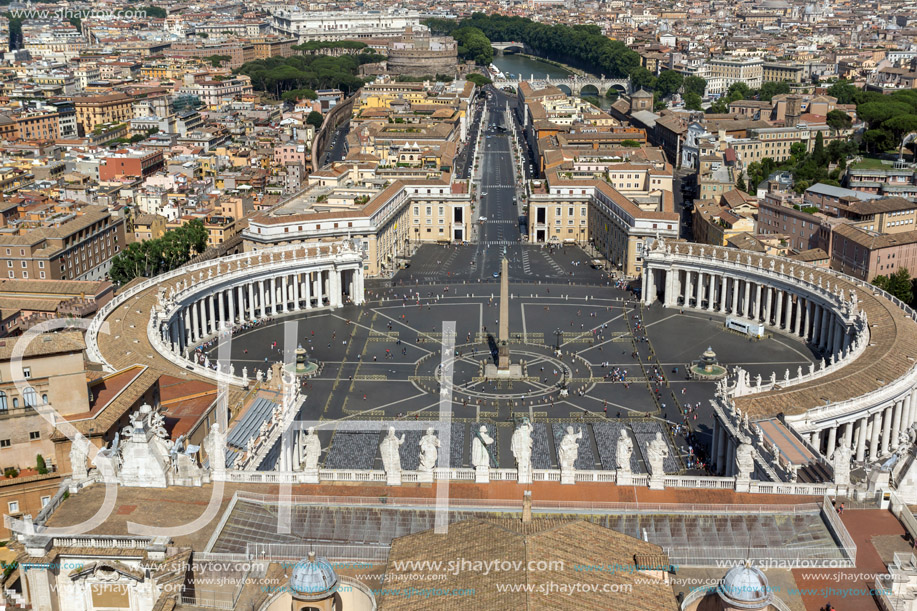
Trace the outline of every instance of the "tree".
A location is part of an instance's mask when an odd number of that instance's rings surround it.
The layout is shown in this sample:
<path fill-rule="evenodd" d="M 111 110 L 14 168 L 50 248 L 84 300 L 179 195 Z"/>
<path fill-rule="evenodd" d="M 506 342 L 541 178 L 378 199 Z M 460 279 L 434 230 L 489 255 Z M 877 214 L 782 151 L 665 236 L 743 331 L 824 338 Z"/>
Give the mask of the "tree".
<path fill-rule="evenodd" d="M 492 83 L 492 80 L 479 73 L 470 73 L 464 78 L 479 87 L 483 87 Z"/>
<path fill-rule="evenodd" d="M 493 59 L 493 48 L 490 41 L 484 33 L 479 28 L 469 26 L 460 28 L 453 31 L 451 35 L 458 44 L 458 54 L 461 58 L 474 61 L 477 65 L 489 65 Z"/>
<path fill-rule="evenodd" d="M 115 282 L 123 284 L 137 277 L 152 277 L 160 273 L 174 269 L 188 262 L 194 254 L 202 253 L 207 247 L 209 235 L 201 219 L 195 219 L 182 226 L 167 232 L 162 238 L 131 243 L 113 258 L 108 276 Z"/>
<path fill-rule="evenodd" d="M 751 93 L 751 89 L 743 82 L 739 81 L 734 83 L 728 88 L 727 95 L 730 102 L 745 99 L 747 99 Z"/>
<path fill-rule="evenodd" d="M 613 101 L 617 100 L 619 96 L 619 92 L 613 87 L 608 89 L 605 95 L 606 99 Z"/>
<path fill-rule="evenodd" d="M 632 88 L 636 91 L 643 89 L 647 89 L 651 90 L 655 88 L 656 79 L 650 71 L 643 67 L 639 67 L 633 71 L 630 76 Z"/>
<path fill-rule="evenodd" d="M 204 61 L 210 62 L 212 66 L 216 68 L 221 67 L 223 63 L 230 62 L 232 59 L 232 57 L 227 55 L 210 55 L 212 56 L 205 57 Z"/>
<path fill-rule="evenodd" d="M 859 95 L 863 92 L 859 89 L 847 81 L 842 79 L 832 85 L 827 91 L 827 95 L 837 98 L 837 102 L 840 104 L 851 104 L 856 102 Z"/>
<path fill-rule="evenodd" d="M 698 97 L 703 98 L 706 89 L 707 83 L 705 79 L 694 75 L 685 77 L 682 86 L 685 94 L 692 93 L 696 94 Z"/>
<path fill-rule="evenodd" d="M 748 192 L 748 188 L 744 179 L 741 173 L 740 173 L 736 182 L 735 186 L 739 191 Z"/>
<path fill-rule="evenodd" d="M 888 276 L 881 275 L 877 276 L 873 279 L 872 284 L 884 290 L 893 296 L 905 303 L 910 304 L 913 299 L 912 281 L 908 269 L 903 267 Z"/>
<path fill-rule="evenodd" d="M 776 95 L 783 94 L 787 94 L 791 91 L 789 82 L 782 81 L 784 82 L 770 82 L 764 83 L 758 92 L 759 99 L 763 101 L 770 101 Z"/>
<path fill-rule="evenodd" d="M 324 119 L 323 115 L 319 112 L 315 111 L 311 111 L 307 117 L 306 120 L 307 123 L 314 126 L 316 130 L 320 129 L 322 125 Z"/>
<path fill-rule="evenodd" d="M 684 79 L 681 73 L 671 70 L 665 70 L 657 77 L 654 89 L 662 99 L 669 97 L 677 92 L 681 89 Z"/>
<path fill-rule="evenodd" d="M 702 100 L 700 96 L 696 93 L 692 91 L 687 91 L 684 95 L 685 108 L 689 110 L 694 110 L 698 111 L 702 110 Z"/>
<path fill-rule="evenodd" d="M 806 154 L 807 150 L 807 146 L 805 142 L 796 142 L 791 145 L 790 150 L 791 156 L 797 160 L 801 160 Z"/>
<path fill-rule="evenodd" d="M 829 111 L 826 117 L 826 124 L 836 132 L 844 131 L 852 126 L 852 120 L 846 112 L 836 109 Z"/>
<path fill-rule="evenodd" d="M 41 454 L 37 454 L 36 459 L 36 466 L 38 473 L 43 475 L 48 473 L 49 471 L 46 464 L 45 460 Z"/>
<path fill-rule="evenodd" d="M 812 158 L 816 165 L 821 166 L 826 165 L 827 159 L 824 142 L 823 134 L 820 130 L 816 135 L 816 137 L 812 153 Z"/>

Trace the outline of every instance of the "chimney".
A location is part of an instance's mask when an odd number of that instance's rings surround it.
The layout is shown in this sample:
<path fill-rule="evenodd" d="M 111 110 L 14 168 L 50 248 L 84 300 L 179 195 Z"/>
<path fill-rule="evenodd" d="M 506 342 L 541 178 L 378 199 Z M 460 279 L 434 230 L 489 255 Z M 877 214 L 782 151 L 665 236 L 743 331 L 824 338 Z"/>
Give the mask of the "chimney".
<path fill-rule="evenodd" d="M 524 491 L 523 502 L 522 523 L 530 523 L 532 520 L 532 505 L 531 490 L 526 490 L 528 491 Z"/>

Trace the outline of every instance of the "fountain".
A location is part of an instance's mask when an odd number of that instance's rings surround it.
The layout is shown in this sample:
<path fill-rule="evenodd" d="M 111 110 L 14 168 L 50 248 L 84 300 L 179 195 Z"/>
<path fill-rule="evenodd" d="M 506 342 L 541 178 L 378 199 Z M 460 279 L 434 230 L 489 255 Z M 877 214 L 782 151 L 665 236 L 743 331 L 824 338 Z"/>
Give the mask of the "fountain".
<path fill-rule="evenodd" d="M 728 372 L 725 367 L 717 362 L 716 354 L 712 349 L 712 347 L 708 347 L 702 354 L 700 358 L 692 363 L 688 368 L 689 374 L 693 379 L 702 380 L 718 380 L 724 378 Z"/>

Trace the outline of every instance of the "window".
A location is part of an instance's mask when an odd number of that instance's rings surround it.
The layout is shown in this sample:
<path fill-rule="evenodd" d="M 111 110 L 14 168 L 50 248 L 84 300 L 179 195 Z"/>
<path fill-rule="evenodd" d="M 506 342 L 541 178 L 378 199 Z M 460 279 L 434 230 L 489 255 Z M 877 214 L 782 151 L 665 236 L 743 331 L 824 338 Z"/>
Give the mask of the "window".
<path fill-rule="evenodd" d="M 50 501 L 51 497 L 49 496 L 45 496 L 41 497 L 41 503 L 42 507 L 45 507 Z"/>
<path fill-rule="evenodd" d="M 48 395 L 45 393 L 44 393 L 40 396 L 42 396 L 42 403 L 43 405 L 47 405 L 49 403 L 48 399 Z"/>
<path fill-rule="evenodd" d="M 34 388 L 28 387 L 23 393 L 23 401 L 25 407 L 35 407 L 38 403 L 38 397 L 37 393 Z"/>
<path fill-rule="evenodd" d="M 23 367 L 23 376 L 26 380 L 31 378 L 31 372 L 30 367 Z"/>
<path fill-rule="evenodd" d="M 0 391 L 0 414 L 8 411 L 7 397 L 6 392 Z"/>
<path fill-rule="evenodd" d="M 8 513 L 11 515 L 20 513 L 19 512 L 19 502 L 17 501 L 12 501 L 8 502 Z"/>
<path fill-rule="evenodd" d="M 11 443 L 10 439 L 0 439 L 0 448 L 6 448 L 10 447 Z"/>
<path fill-rule="evenodd" d="M 13 397 L 12 402 L 12 406 L 14 409 L 19 407 L 19 401 L 17 397 Z"/>
<path fill-rule="evenodd" d="M 29 433 L 29 439 L 32 440 L 36 440 L 40 439 L 40 431 L 32 431 L 30 432 Z"/>

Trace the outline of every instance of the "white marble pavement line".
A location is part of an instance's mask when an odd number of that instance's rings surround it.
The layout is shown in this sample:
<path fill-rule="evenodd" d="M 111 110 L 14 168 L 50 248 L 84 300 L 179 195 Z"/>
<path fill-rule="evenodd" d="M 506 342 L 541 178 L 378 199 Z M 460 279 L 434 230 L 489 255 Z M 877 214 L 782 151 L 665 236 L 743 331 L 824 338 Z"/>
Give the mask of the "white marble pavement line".
<path fill-rule="evenodd" d="M 451 468 L 451 452 L 450 448 L 453 408 L 452 404 L 456 325 L 455 321 L 442 321 L 441 385 L 439 407 L 439 425 L 441 450 L 440 461 L 444 456 L 447 462 L 446 467 Z M 434 520 L 434 532 L 438 534 L 448 533 L 449 517 L 449 488 L 450 476 L 436 481 L 436 506 Z"/>

